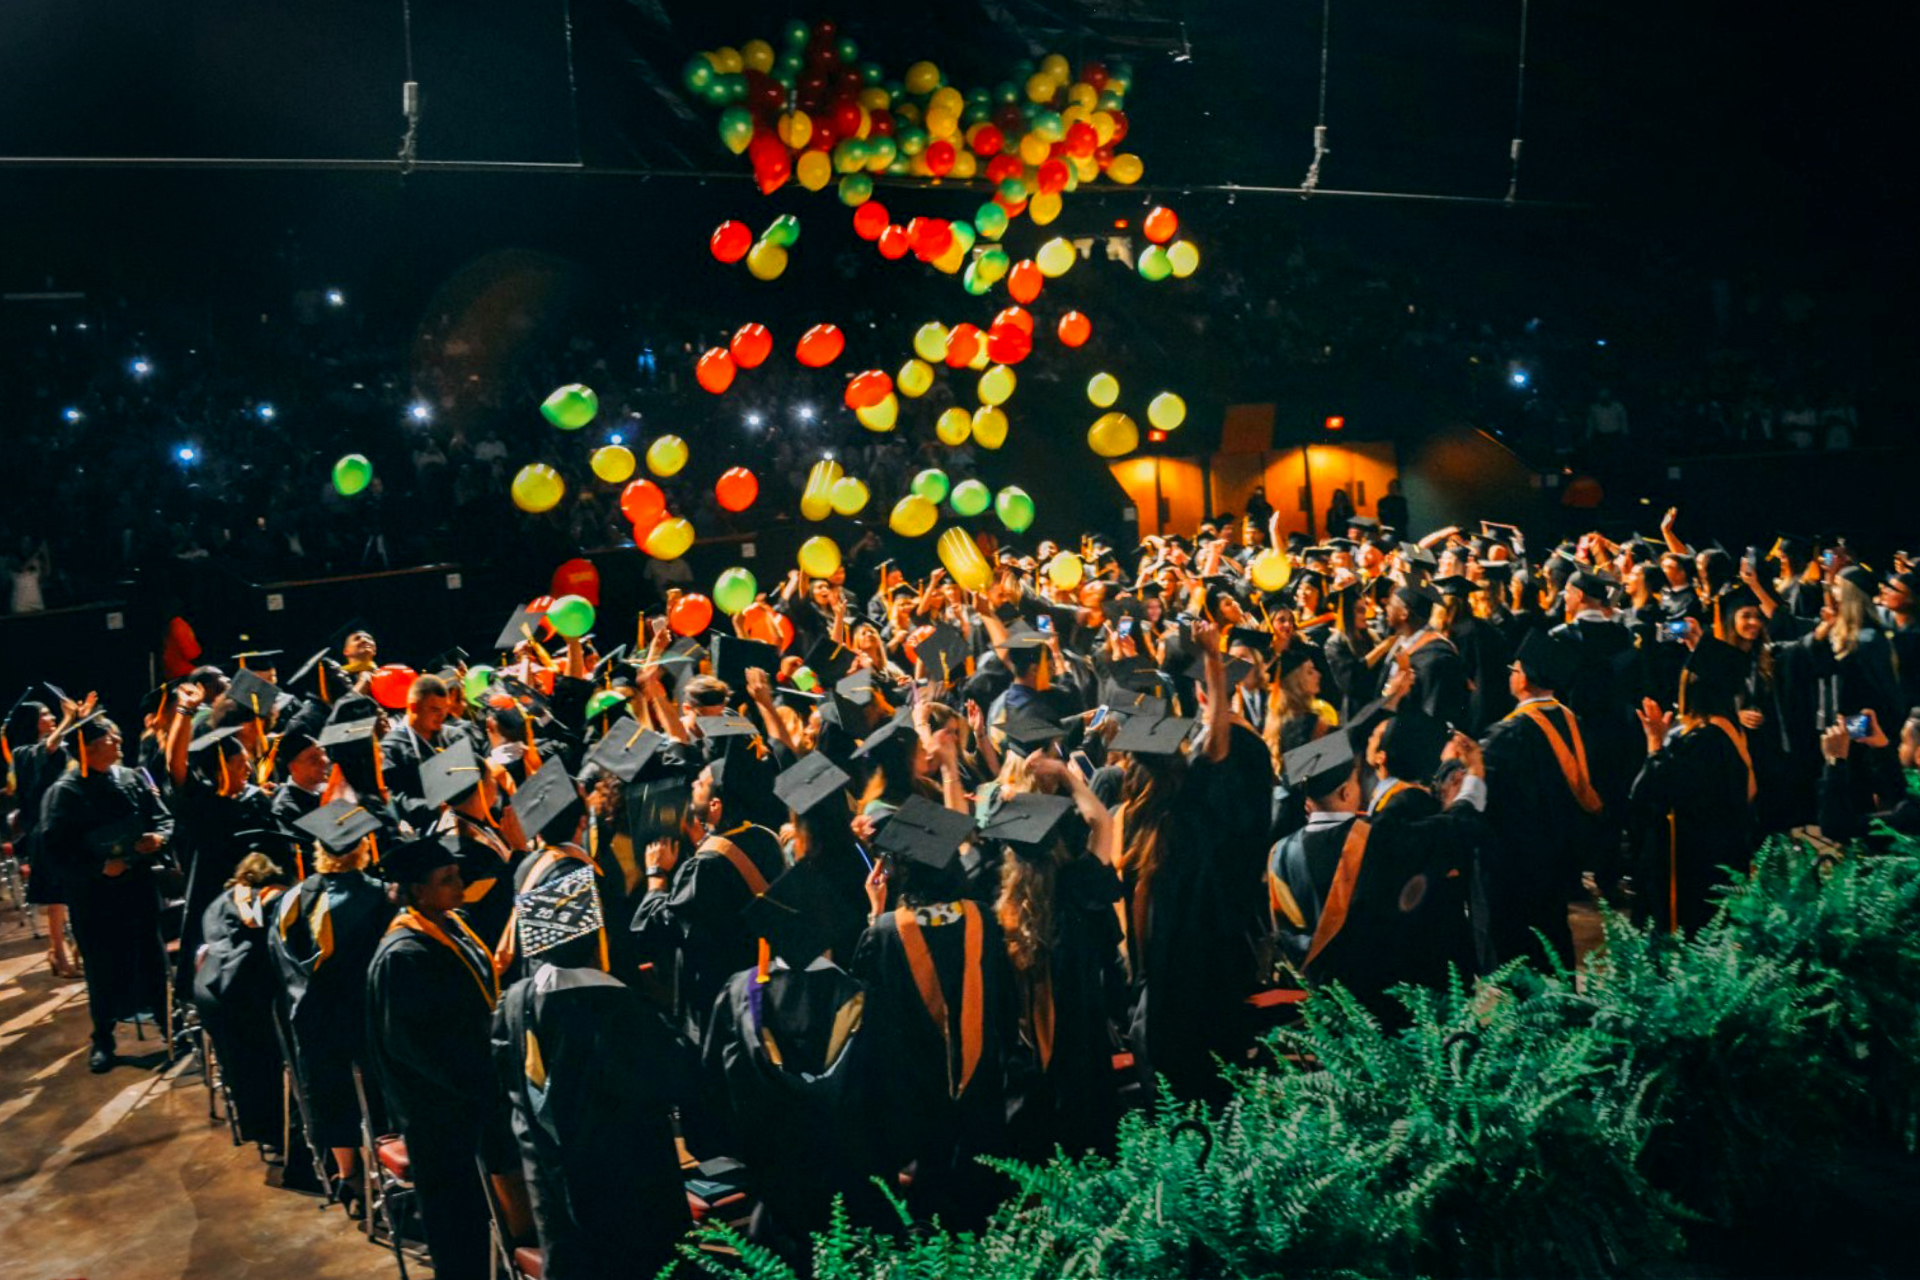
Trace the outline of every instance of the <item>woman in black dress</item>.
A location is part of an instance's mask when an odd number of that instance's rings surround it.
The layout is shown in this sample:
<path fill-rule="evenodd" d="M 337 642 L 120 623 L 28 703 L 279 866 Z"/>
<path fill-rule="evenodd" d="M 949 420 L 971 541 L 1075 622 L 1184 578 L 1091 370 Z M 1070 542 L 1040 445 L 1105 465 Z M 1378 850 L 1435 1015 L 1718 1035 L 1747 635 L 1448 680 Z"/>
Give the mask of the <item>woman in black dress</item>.
<path fill-rule="evenodd" d="M 287 875 L 266 853 L 256 851 L 245 856 L 221 895 L 208 906 L 202 920 L 202 943 L 194 963 L 193 1002 L 214 1044 L 240 1139 L 269 1147 L 278 1147 L 283 1123 L 281 1091 L 282 1054 L 274 1031 L 273 1006 L 280 987 L 268 940 L 276 920 L 278 899 L 287 889 Z M 282 837 L 272 836 L 274 845 L 287 843 Z"/>
<path fill-rule="evenodd" d="M 4 727 L 6 807 L 13 810 L 9 831 L 17 857 L 30 868 L 26 893 L 28 904 L 44 908 L 48 940 L 48 963 L 56 977 L 79 978 L 80 969 L 68 937 L 65 889 L 55 860 L 36 857 L 41 806 L 47 791 L 67 765 L 67 753 L 57 745 L 49 745 L 58 723 L 50 710 L 38 701 L 21 701 Z"/>

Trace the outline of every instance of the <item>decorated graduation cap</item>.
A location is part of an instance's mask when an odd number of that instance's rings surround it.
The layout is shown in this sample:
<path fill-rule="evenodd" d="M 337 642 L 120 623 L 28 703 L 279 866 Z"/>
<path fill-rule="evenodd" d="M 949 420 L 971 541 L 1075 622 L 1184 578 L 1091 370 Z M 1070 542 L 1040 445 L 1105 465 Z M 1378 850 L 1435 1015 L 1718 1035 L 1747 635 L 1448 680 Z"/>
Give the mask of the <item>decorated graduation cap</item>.
<path fill-rule="evenodd" d="M 315 698 L 321 702 L 330 704 L 349 692 L 353 682 L 341 666 L 330 657 L 330 650 L 322 649 L 304 662 L 284 683 L 288 690 Z"/>
<path fill-rule="evenodd" d="M 470 742 L 463 739 L 422 761 L 419 768 L 423 797 L 429 806 L 456 805 L 465 800 L 482 781 L 484 769 Z"/>
<path fill-rule="evenodd" d="M 974 831 L 971 818 L 916 795 L 909 797 L 876 834 L 876 847 L 885 853 L 920 863 L 934 870 L 944 870 L 954 863 L 959 847 Z"/>
<path fill-rule="evenodd" d="M 586 762 L 598 766 L 624 783 L 631 783 L 669 741 L 664 736 L 643 726 L 629 716 L 614 723 L 586 757 Z"/>
<path fill-rule="evenodd" d="M 557 755 L 546 760 L 540 770 L 521 783 L 516 791 L 511 807 L 523 830 L 529 837 L 555 842 L 572 838 L 583 808 L 575 782 Z"/>
<path fill-rule="evenodd" d="M 1731 645 L 1709 636 L 1701 639 L 1688 659 L 1685 669 L 1698 684 L 1720 693 L 1735 693 L 1744 682 L 1751 665 L 1748 655 Z"/>
<path fill-rule="evenodd" d="M 711 645 L 713 674 L 727 683 L 736 696 L 742 694 L 746 687 L 746 671 L 756 668 L 765 671 L 771 679 L 779 673 L 780 651 L 774 645 L 751 639 L 715 633 Z"/>
<path fill-rule="evenodd" d="M 405 886 L 424 883 L 435 871 L 443 867 L 459 865 L 454 840 L 444 834 L 396 842 L 386 853 L 371 873 L 388 883 Z"/>
<path fill-rule="evenodd" d="M 1075 808 L 1073 801 L 1065 796 L 1036 793 L 1025 793 L 1004 798 L 982 825 L 981 834 L 1007 842 L 1023 854 L 1043 852 L 1049 847 L 1061 823 Z"/>
<path fill-rule="evenodd" d="M 1282 759 L 1285 781 L 1293 788 L 1311 799 L 1318 799 L 1332 793 L 1353 776 L 1355 769 L 1355 752 L 1347 734 L 1334 731 L 1286 753 Z"/>
<path fill-rule="evenodd" d="M 838 919 L 844 915 L 845 908 L 821 877 L 798 865 L 781 874 L 744 909 L 742 920 L 752 933 L 765 939 L 771 951 L 793 969 L 803 968 L 830 947 Z"/>
<path fill-rule="evenodd" d="M 965 679 L 971 673 L 969 662 L 971 651 L 966 640 L 957 629 L 948 624 L 940 624 L 916 646 L 916 653 L 925 676 L 944 685 L 950 685 Z"/>
<path fill-rule="evenodd" d="M 816 751 L 804 756 L 774 779 L 772 786 L 773 794 L 794 813 L 803 816 L 843 796 L 852 777 L 824 753 Z"/>
<path fill-rule="evenodd" d="M 1579 651 L 1571 644 L 1554 638 L 1541 630 L 1530 630 L 1517 648 L 1514 661 L 1519 665 L 1530 683 L 1539 688 L 1554 691 L 1563 691 L 1571 687 L 1579 669 Z"/>
<path fill-rule="evenodd" d="M 383 829 L 383 822 L 378 813 L 365 805 L 342 799 L 332 802 L 296 820 L 294 826 L 312 838 L 323 848 L 335 854 L 346 854 L 369 836 L 375 835 Z"/>
<path fill-rule="evenodd" d="M 1109 745 L 1111 750 L 1143 757 L 1171 757 L 1179 754 L 1195 723 L 1192 719 L 1170 716 L 1150 717 L 1143 714 L 1128 717 Z"/>
<path fill-rule="evenodd" d="M 1404 781 L 1425 784 L 1437 773 L 1448 738 L 1448 727 L 1442 722 L 1417 710 L 1407 709 L 1396 713 L 1389 722 L 1382 740 L 1382 748 L 1386 756 L 1386 768 L 1391 775 Z"/>
<path fill-rule="evenodd" d="M 572 967 L 585 967 L 592 962 L 588 955 L 596 955 L 599 967 L 605 970 L 605 912 L 593 866 L 582 864 L 563 875 L 556 876 L 515 896 L 517 945 L 522 955 Z M 592 939 L 593 951 L 576 953 L 568 944 L 579 943 Z"/>
<path fill-rule="evenodd" d="M 249 716 L 263 720 L 270 720 L 280 695 L 279 689 L 252 669 L 242 669 L 235 674 L 224 695 Z"/>

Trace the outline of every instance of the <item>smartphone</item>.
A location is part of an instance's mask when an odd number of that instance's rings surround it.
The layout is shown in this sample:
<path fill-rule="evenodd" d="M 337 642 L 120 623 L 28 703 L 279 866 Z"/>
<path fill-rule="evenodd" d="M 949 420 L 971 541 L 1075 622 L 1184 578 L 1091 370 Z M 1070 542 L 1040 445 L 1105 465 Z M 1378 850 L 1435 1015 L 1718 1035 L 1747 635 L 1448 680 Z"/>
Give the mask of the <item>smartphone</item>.
<path fill-rule="evenodd" d="M 1129 616 L 1121 619 L 1117 625 L 1116 632 L 1119 636 L 1131 636 L 1133 629 L 1134 619 Z"/>
<path fill-rule="evenodd" d="M 1689 631 L 1688 619 L 1677 619 L 1666 623 L 1666 632 L 1676 637 L 1685 637 Z"/>
<path fill-rule="evenodd" d="M 1089 731 L 1096 730 L 1102 726 L 1108 718 L 1109 712 L 1108 707 L 1102 706 L 1095 709 L 1090 718 L 1087 727 Z"/>
<path fill-rule="evenodd" d="M 1035 620 L 1035 625 L 1038 630 L 1047 633 L 1053 633 L 1053 621 L 1051 615 L 1046 613 L 1040 613 Z"/>
<path fill-rule="evenodd" d="M 1069 763 L 1080 775 L 1083 780 L 1090 781 L 1094 772 L 1094 767 L 1090 757 L 1083 751 L 1076 749 L 1069 758 Z"/>
<path fill-rule="evenodd" d="M 1864 713 L 1846 718 L 1846 724 L 1849 736 L 1852 740 L 1863 741 L 1871 736 L 1871 726 L 1869 717 Z"/>

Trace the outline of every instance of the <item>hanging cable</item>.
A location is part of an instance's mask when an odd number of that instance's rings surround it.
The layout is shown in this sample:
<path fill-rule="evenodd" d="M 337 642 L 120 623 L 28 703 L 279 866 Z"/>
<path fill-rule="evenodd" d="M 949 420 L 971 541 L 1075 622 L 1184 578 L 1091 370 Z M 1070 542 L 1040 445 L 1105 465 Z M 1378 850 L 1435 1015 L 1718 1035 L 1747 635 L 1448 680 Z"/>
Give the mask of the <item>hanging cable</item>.
<path fill-rule="evenodd" d="M 411 33 L 411 13 L 410 0 L 402 0 L 403 32 L 403 43 L 405 66 L 405 79 L 403 83 L 403 111 L 406 121 L 406 127 L 398 152 L 401 176 L 405 177 L 413 172 L 416 164 L 420 104 L 418 83 L 415 79 Z"/>
<path fill-rule="evenodd" d="M 565 41 L 569 103 L 575 164 L 583 163 L 581 144 L 580 118 L 578 108 L 573 25 L 570 0 L 562 0 L 563 14 L 563 30 Z"/>
<path fill-rule="evenodd" d="M 1328 151 L 1326 115 L 1330 36 L 1330 18 L 1331 0 L 1323 0 L 1322 37 L 1318 99 L 1318 115 L 1313 137 L 1313 157 L 1308 171 L 1301 184 L 1303 191 L 1310 194 L 1318 188 L 1322 162 Z"/>
<path fill-rule="evenodd" d="M 1510 204 L 1516 201 L 1522 148 L 1522 131 L 1528 39 L 1529 0 L 1521 0 L 1521 14 L 1516 81 L 1516 98 L 1513 136 L 1510 142 L 1510 181 L 1504 201 Z"/>

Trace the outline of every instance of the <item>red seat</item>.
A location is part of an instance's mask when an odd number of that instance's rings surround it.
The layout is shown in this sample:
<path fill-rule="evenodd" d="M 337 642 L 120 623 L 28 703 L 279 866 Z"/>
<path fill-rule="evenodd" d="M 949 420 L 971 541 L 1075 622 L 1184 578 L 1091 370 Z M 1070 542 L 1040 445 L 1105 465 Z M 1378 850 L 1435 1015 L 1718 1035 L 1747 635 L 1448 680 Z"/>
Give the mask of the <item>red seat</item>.
<path fill-rule="evenodd" d="M 386 1135 L 375 1140 L 375 1155 L 380 1164 L 393 1176 L 405 1182 L 410 1182 L 410 1160 L 404 1139 L 396 1135 Z"/>
<path fill-rule="evenodd" d="M 1248 997 L 1246 1003 L 1252 1007 L 1262 1009 L 1302 1003 L 1309 999 L 1310 994 L 1307 990 L 1275 988 L 1258 992 Z"/>
<path fill-rule="evenodd" d="M 544 1275 L 544 1256 L 541 1248 L 530 1246 L 518 1246 L 513 1251 L 513 1260 L 515 1268 L 522 1274 L 535 1280 L 540 1280 Z"/>
<path fill-rule="evenodd" d="M 1133 1070 L 1135 1065 L 1135 1055 L 1130 1052 L 1121 1052 L 1111 1055 L 1111 1068 L 1116 1072 Z"/>

